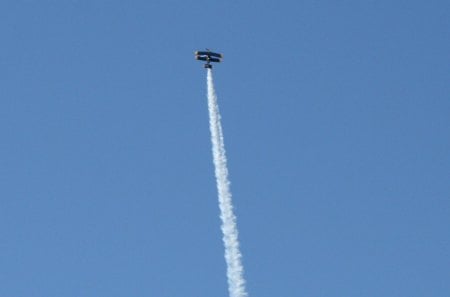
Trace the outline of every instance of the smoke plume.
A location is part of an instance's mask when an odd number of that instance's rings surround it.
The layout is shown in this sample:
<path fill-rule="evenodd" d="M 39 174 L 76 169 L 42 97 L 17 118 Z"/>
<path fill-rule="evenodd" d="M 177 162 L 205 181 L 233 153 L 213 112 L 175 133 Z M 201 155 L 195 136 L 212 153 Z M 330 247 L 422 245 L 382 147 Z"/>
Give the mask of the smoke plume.
<path fill-rule="evenodd" d="M 211 68 L 207 70 L 207 86 L 208 106 L 213 158 L 219 199 L 220 216 L 222 223 L 221 227 L 223 234 L 223 240 L 225 248 L 225 257 L 227 268 L 228 289 L 230 297 L 246 297 L 245 282 L 243 275 L 243 267 L 241 261 L 241 254 L 239 248 L 238 234 L 236 222 L 236 218 L 233 212 L 232 197 L 230 190 L 230 183 L 228 179 L 228 175 L 227 162 L 222 129 L 220 120 L 221 119 L 217 102 L 217 97 L 215 93 Z"/>

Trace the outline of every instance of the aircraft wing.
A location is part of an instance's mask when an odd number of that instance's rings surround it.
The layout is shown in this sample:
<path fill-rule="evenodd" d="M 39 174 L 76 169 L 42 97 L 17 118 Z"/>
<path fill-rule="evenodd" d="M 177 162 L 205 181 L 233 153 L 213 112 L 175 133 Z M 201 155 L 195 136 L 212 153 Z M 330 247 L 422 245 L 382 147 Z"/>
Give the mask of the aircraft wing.
<path fill-rule="evenodd" d="M 209 61 L 212 62 L 221 62 L 221 60 L 217 58 L 210 58 Z"/>
<path fill-rule="evenodd" d="M 223 55 L 219 53 L 209 52 L 209 54 L 208 55 L 212 57 L 223 58 Z"/>
<path fill-rule="evenodd" d="M 196 51 L 195 54 L 198 55 L 203 55 L 212 57 L 223 58 L 223 55 L 219 53 L 217 53 L 206 51 Z"/>

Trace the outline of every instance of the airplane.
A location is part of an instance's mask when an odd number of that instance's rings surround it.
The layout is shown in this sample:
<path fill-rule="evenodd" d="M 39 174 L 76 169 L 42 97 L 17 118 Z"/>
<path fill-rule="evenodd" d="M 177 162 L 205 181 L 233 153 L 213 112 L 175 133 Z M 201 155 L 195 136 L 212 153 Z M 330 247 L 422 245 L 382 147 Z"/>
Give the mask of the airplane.
<path fill-rule="evenodd" d="M 206 61 L 206 63 L 203 68 L 207 68 L 211 69 L 212 67 L 211 62 L 221 62 L 223 57 L 223 55 L 219 53 L 215 53 L 211 51 L 208 49 L 205 50 L 207 51 L 197 51 L 195 52 L 195 56 L 196 60 Z"/>

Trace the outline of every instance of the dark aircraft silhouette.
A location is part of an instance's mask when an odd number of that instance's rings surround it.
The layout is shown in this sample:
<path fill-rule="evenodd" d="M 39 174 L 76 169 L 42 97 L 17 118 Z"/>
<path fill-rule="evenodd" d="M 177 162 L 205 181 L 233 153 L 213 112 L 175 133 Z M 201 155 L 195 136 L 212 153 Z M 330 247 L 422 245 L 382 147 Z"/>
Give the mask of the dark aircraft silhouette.
<path fill-rule="evenodd" d="M 195 52 L 195 56 L 196 60 L 206 61 L 204 68 L 208 68 L 211 69 L 212 67 L 211 62 L 221 62 L 221 60 L 223 57 L 223 55 L 219 53 L 216 53 L 212 52 L 208 49 L 205 50 L 207 51 L 197 51 Z"/>

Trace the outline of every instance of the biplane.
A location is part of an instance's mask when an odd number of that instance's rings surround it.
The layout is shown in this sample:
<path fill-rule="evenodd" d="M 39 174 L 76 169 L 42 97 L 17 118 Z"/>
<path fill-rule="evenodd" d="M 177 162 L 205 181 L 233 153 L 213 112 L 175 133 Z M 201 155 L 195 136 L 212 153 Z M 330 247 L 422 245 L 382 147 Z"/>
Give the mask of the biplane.
<path fill-rule="evenodd" d="M 223 56 L 222 54 L 213 52 L 208 49 L 205 50 L 207 51 L 197 51 L 195 52 L 195 56 L 196 60 L 206 61 L 204 68 L 208 68 L 211 69 L 212 67 L 211 61 L 212 62 L 217 62 L 217 63 L 222 61 Z"/>

